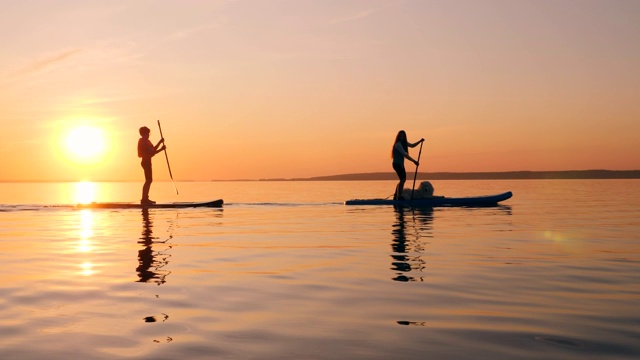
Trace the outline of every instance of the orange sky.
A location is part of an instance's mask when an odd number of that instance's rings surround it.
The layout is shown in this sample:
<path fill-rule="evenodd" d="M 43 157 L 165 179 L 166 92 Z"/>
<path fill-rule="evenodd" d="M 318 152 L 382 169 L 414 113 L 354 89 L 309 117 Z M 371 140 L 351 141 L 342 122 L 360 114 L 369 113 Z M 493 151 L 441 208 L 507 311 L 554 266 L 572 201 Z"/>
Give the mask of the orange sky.
<path fill-rule="evenodd" d="M 347 0 L 336 2 L 318 1 L 59 1 L 2 2 L 0 14 L 0 181 L 111 180 L 139 180 L 143 177 L 136 151 L 139 126 L 150 126 L 153 142 L 159 138 L 156 120 L 161 120 L 175 180 L 307 177 L 347 173 L 391 171 L 389 151 L 397 130 L 406 129 L 411 141 L 426 137 L 420 169 L 429 172 L 601 169 L 640 169 L 640 45 L 640 1 L 511 1 Z M 69 130 L 78 126 L 94 126 L 104 131 L 107 153 L 99 161 L 82 163 L 64 158 L 64 138 Z M 168 180 L 164 155 L 155 158 L 156 180 Z"/>

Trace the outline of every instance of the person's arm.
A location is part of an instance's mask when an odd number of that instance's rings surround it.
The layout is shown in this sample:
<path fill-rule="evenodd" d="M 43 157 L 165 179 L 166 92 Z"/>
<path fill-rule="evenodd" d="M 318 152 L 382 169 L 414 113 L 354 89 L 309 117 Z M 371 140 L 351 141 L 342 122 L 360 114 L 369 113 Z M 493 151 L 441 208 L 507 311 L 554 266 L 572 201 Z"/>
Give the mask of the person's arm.
<path fill-rule="evenodd" d="M 395 144 L 395 146 L 396 150 L 400 152 L 403 156 L 414 163 L 414 164 L 419 165 L 417 161 L 412 158 L 404 149 L 400 143 L 399 142 Z"/>
<path fill-rule="evenodd" d="M 411 147 L 415 147 L 421 143 L 424 142 L 424 138 L 421 138 L 420 140 L 414 143 L 408 143 L 408 146 Z"/>
<path fill-rule="evenodd" d="M 153 155 L 154 155 L 165 150 L 166 149 L 166 145 L 163 145 L 161 148 L 160 145 L 163 144 L 164 144 L 164 138 L 161 138 L 158 142 L 154 147 Z"/>
<path fill-rule="evenodd" d="M 159 149 L 160 145 L 164 143 L 164 138 L 161 138 L 158 142 L 154 147 L 154 150 L 157 151 Z"/>

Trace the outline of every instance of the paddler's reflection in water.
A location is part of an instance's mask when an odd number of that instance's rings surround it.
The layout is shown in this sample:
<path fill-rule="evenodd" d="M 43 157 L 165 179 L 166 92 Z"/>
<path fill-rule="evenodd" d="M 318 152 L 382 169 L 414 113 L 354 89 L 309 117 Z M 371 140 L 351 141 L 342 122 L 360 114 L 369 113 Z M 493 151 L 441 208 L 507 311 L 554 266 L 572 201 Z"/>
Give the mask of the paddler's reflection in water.
<path fill-rule="evenodd" d="M 419 208 L 415 209 L 403 207 L 395 207 L 396 222 L 393 225 L 392 233 L 393 239 L 391 244 L 393 252 L 392 259 L 392 270 L 396 271 L 396 276 L 392 278 L 395 281 L 407 282 L 412 281 L 423 281 L 423 277 L 420 273 L 424 270 L 426 261 L 422 258 L 425 252 L 425 246 L 428 242 L 424 239 L 432 237 L 431 230 L 432 230 L 433 212 L 433 208 Z"/>
<path fill-rule="evenodd" d="M 143 226 L 142 235 L 138 243 L 144 247 L 138 251 L 138 266 L 136 270 L 139 278 L 138 282 L 151 282 L 160 285 L 166 282 L 166 278 L 170 272 L 162 269 L 168 262 L 169 254 L 158 252 L 153 250 L 152 246 L 160 242 L 157 237 L 153 237 L 153 222 L 149 213 L 149 209 L 144 208 L 142 211 Z"/>

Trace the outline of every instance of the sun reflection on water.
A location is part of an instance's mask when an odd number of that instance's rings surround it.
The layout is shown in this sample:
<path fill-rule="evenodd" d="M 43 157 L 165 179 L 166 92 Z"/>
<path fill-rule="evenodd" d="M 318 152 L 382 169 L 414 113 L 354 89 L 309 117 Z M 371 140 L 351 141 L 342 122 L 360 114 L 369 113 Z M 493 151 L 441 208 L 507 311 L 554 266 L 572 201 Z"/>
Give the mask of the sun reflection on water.
<path fill-rule="evenodd" d="M 92 262 L 86 261 L 80 265 L 81 269 L 80 274 L 84 276 L 90 276 L 94 274 L 95 272 L 93 269 L 94 266 Z"/>
<path fill-rule="evenodd" d="M 93 243 L 92 239 L 94 235 L 94 213 L 88 209 L 84 209 L 79 212 L 80 216 L 79 227 L 78 229 L 79 233 L 78 244 L 76 249 L 79 253 L 90 254 L 93 250 Z M 81 260 L 79 274 L 83 276 L 90 276 L 96 273 L 94 269 L 94 265 L 90 260 L 86 259 Z M 92 189 L 89 186 L 88 189 Z"/>
<path fill-rule="evenodd" d="M 92 182 L 85 181 L 75 183 L 75 202 L 84 204 L 93 202 L 95 200 L 97 192 L 97 184 Z"/>
<path fill-rule="evenodd" d="M 92 250 L 91 243 L 91 238 L 93 235 L 93 213 L 89 210 L 85 209 L 80 212 L 81 219 L 80 224 L 80 237 L 79 241 L 78 250 L 80 252 L 88 253 Z"/>

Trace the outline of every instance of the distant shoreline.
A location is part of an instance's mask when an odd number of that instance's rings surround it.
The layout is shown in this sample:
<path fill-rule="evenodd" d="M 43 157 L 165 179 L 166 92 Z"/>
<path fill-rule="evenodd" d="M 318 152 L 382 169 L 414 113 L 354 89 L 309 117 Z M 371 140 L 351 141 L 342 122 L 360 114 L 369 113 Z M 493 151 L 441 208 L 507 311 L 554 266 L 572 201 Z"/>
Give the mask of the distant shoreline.
<path fill-rule="evenodd" d="M 547 179 L 640 179 L 640 170 L 571 170 L 567 171 L 519 171 L 497 172 L 419 172 L 417 178 L 421 180 L 492 180 Z M 257 181 L 366 181 L 397 180 L 397 175 L 393 172 L 377 172 L 375 173 L 363 173 L 345 174 L 304 178 L 284 178 L 260 179 Z"/>

